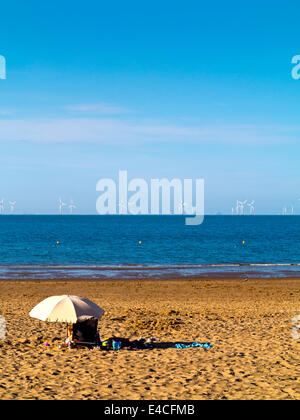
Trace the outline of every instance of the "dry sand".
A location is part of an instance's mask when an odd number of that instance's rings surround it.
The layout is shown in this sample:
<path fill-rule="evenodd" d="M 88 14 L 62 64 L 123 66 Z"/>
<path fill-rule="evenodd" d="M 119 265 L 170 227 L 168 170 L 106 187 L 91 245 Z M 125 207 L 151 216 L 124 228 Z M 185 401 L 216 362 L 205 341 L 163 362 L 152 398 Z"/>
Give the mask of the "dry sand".
<path fill-rule="evenodd" d="M 300 341 L 292 338 L 292 318 L 300 313 L 300 279 L 272 280 L 250 280 L 246 282 L 235 280 L 192 280 L 115 281 L 34 281 L 23 281 L 0 282 L 0 314 L 6 317 L 7 325 L 7 338 L 0 341 L 0 399 L 299 399 L 300 395 Z M 65 326 L 45 323 L 29 318 L 28 314 L 34 305 L 49 295 L 73 294 L 89 298 L 104 308 L 106 312 L 100 325 L 100 337 L 116 335 L 126 337 L 153 336 L 160 342 L 186 342 L 190 341 L 211 342 L 214 347 L 209 350 L 198 348 L 179 350 L 174 348 L 147 350 L 108 352 L 97 350 L 59 350 L 58 345 L 64 340 Z M 51 347 L 44 346 L 47 341 Z"/>

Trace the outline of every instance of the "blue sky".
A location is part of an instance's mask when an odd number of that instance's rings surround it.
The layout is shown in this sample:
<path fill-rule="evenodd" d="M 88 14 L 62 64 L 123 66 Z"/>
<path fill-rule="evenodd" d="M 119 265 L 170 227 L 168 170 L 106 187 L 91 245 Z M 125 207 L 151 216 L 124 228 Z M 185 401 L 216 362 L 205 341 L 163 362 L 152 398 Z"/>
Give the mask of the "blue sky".
<path fill-rule="evenodd" d="M 300 6 L 298 1 L 287 1 L 280 5 L 271 1 L 244 3 L 233 1 L 224 2 L 180 1 L 131 1 L 129 5 L 122 1 L 53 1 L 49 3 L 23 0 L 2 3 L 0 13 L 0 52 L 7 60 L 7 79 L 0 82 L 0 196 L 8 200 L 17 200 L 16 213 L 57 213 L 59 195 L 67 202 L 72 198 L 77 203 L 77 213 L 95 213 L 96 194 L 95 187 L 99 178 L 116 177 L 120 169 L 127 169 L 129 178 L 205 178 L 206 213 L 218 212 L 229 213 L 236 200 L 256 200 L 257 213 L 279 213 L 283 207 L 294 204 L 296 212 L 300 214 L 299 158 L 300 154 L 300 121 L 299 117 L 300 81 L 292 78 L 292 57 L 300 53 L 299 18 Z"/>

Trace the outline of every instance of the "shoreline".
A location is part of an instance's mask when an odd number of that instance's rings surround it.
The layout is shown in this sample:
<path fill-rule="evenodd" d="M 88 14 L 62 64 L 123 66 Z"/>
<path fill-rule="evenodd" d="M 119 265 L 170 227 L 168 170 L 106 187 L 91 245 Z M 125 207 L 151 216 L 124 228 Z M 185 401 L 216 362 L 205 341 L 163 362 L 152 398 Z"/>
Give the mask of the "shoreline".
<path fill-rule="evenodd" d="M 70 284 L 77 283 L 90 283 L 94 284 L 107 283 L 131 283 L 168 282 L 181 282 L 186 283 L 195 282 L 199 282 L 203 283 L 212 281 L 215 282 L 230 282 L 245 283 L 250 282 L 255 283 L 259 282 L 292 281 L 300 282 L 300 276 L 288 277 L 269 277 L 263 278 L 258 276 L 245 279 L 242 277 L 235 277 L 228 274 L 228 276 L 222 276 L 218 275 L 214 276 L 199 276 L 179 277 L 174 276 L 163 278 L 154 277 L 144 278 L 124 278 L 120 277 L 116 278 L 97 278 L 99 279 L 91 278 L 66 278 L 62 277 L 52 278 L 38 278 L 30 279 L 24 278 L 12 279 L 10 278 L 0 279 L 0 284 L 9 283 L 35 284 L 60 283 Z"/>
<path fill-rule="evenodd" d="M 185 265 L 156 266 L 136 265 L 95 266 L 85 265 L 76 266 L 74 265 L 22 265 L 0 266 L 0 281 L 24 279 L 49 280 L 104 280 L 122 280 L 137 279 L 144 280 L 159 279 L 163 280 L 172 279 L 184 279 L 188 278 L 201 279 L 214 279 L 221 278 L 225 279 L 229 278 L 234 279 L 276 278 L 280 279 L 295 278 L 300 278 L 300 264 L 296 263 L 268 264 L 257 264 L 239 263 L 241 264 Z"/>

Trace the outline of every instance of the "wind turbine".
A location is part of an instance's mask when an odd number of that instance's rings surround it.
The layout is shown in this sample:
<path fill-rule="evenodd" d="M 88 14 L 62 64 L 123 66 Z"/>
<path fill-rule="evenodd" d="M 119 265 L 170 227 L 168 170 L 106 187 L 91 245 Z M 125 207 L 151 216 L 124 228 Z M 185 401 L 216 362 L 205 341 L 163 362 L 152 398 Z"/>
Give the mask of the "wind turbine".
<path fill-rule="evenodd" d="M 4 210 L 4 199 L 1 199 L 0 202 L 0 215 L 3 214 Z"/>
<path fill-rule="evenodd" d="M 75 206 L 73 201 L 72 198 L 69 206 L 70 210 L 70 214 L 72 215 L 73 213 L 73 209 L 77 207 Z"/>
<path fill-rule="evenodd" d="M 182 216 L 184 212 L 184 208 L 187 204 L 181 200 L 179 203 L 178 208 L 179 213 L 180 213 Z"/>
<path fill-rule="evenodd" d="M 119 214 L 125 214 L 126 214 L 127 209 L 127 205 L 125 204 L 123 200 L 122 200 L 118 203 L 119 207 Z M 123 213 L 123 210 L 125 210 L 125 212 Z"/>
<path fill-rule="evenodd" d="M 294 207 L 295 206 L 291 205 L 291 215 L 294 215 Z"/>
<path fill-rule="evenodd" d="M 250 215 L 254 215 L 255 208 L 254 205 L 255 201 L 253 200 L 252 202 L 247 204 L 250 208 L 249 211 L 250 211 Z"/>
<path fill-rule="evenodd" d="M 236 210 L 236 215 L 239 215 L 240 211 L 239 213 L 240 207 L 241 202 L 238 200 L 237 199 Z"/>
<path fill-rule="evenodd" d="M 60 215 L 62 215 L 63 211 L 63 206 L 66 206 L 65 202 L 64 204 L 61 198 L 59 198 L 59 207 Z"/>
<path fill-rule="evenodd" d="M 244 208 L 248 200 L 243 201 L 245 202 L 240 202 L 241 214 L 244 215 Z"/>
<path fill-rule="evenodd" d="M 16 201 L 13 202 L 9 201 L 10 209 L 10 214 L 13 214 L 14 210 L 14 207 L 16 203 Z"/>

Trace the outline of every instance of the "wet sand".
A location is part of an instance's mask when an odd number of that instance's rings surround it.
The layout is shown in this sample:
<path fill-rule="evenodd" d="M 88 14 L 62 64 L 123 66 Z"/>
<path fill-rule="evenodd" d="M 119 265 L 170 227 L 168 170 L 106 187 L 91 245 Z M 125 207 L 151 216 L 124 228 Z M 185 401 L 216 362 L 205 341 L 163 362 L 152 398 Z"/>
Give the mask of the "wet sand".
<path fill-rule="evenodd" d="M 300 340 L 292 338 L 292 318 L 300 314 L 300 279 L 262 280 L 216 280 L 193 279 L 189 280 L 177 280 L 33 281 L 0 281 L 0 314 L 6 318 L 7 326 L 6 340 L 0 340 L 0 399 L 245 399 L 300 399 Z M 209 342 L 214 346 L 210 349 L 194 348 L 189 349 L 161 348 L 150 350 L 122 350 L 118 352 L 82 349 L 62 350 L 57 346 L 64 341 L 65 325 L 51 324 L 32 319 L 27 315 L 33 306 L 49 295 L 73 294 L 91 299 L 106 311 L 100 323 L 100 334 L 102 338 L 115 335 L 129 338 L 154 337 L 161 343 L 190 342 L 194 341 Z"/>

